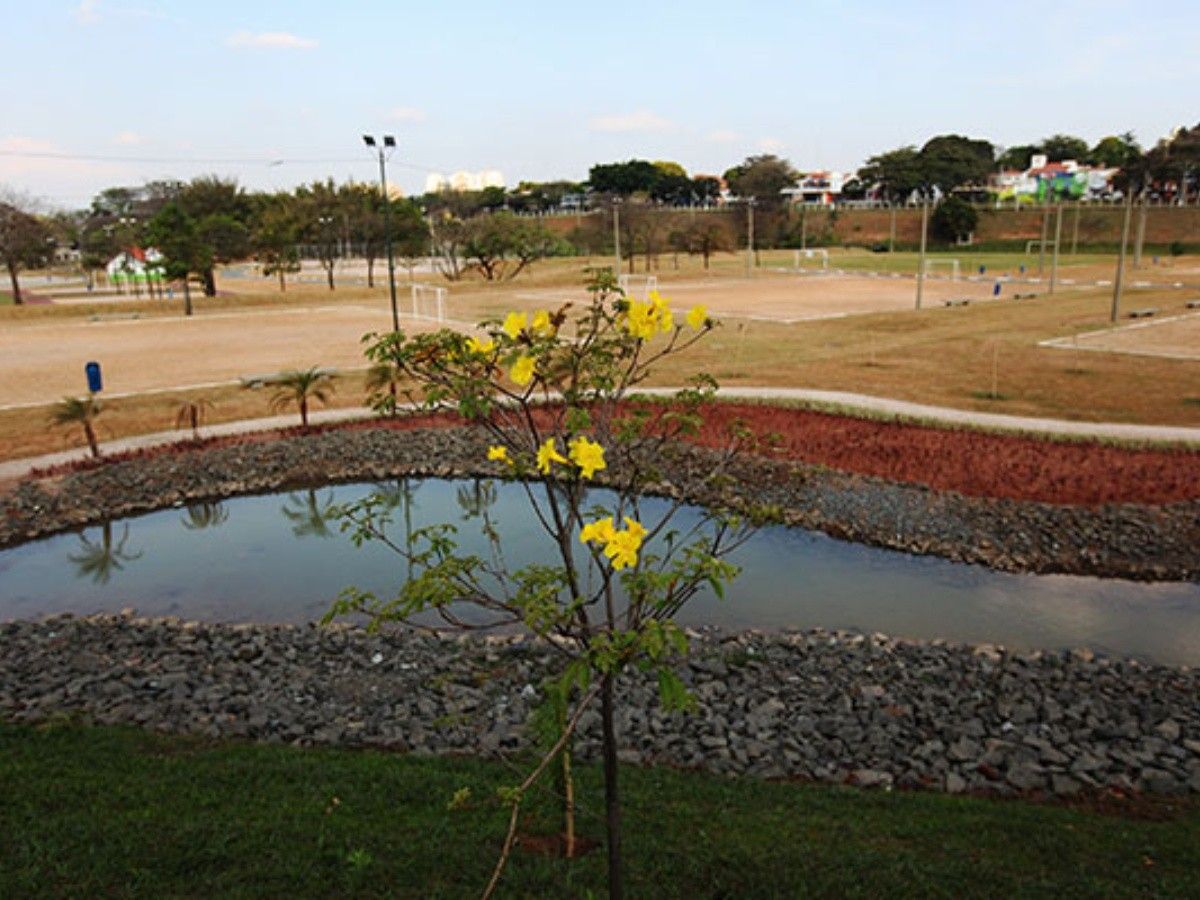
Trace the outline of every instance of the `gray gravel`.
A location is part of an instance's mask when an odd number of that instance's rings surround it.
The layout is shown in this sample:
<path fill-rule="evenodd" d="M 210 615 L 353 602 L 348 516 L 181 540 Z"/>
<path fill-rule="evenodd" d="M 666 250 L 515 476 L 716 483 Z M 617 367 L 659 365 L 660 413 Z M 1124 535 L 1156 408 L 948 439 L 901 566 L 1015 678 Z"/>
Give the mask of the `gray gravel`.
<path fill-rule="evenodd" d="M 1014 654 L 997 647 L 974 647 L 814 630 L 773 634 L 693 634 L 691 654 L 678 667 L 698 703 L 694 713 L 664 713 L 653 683 L 638 676 L 623 681 L 618 724 L 623 761 L 701 768 L 716 772 L 963 792 L 1070 795 L 1101 790 L 1163 794 L 1200 793 L 1200 672 L 1092 657 L 1087 652 Z M 463 753 L 504 756 L 527 745 L 526 724 L 544 674 L 558 655 L 530 639 L 442 640 L 409 634 L 371 634 L 349 627 L 219 625 L 105 616 L 0 624 L 0 716 L 30 724 L 72 715 L 95 723 L 132 724 L 153 730 L 306 745 L 374 746 L 421 754 Z M 599 714 L 587 711 L 578 750 L 585 759 L 598 756 Z"/>

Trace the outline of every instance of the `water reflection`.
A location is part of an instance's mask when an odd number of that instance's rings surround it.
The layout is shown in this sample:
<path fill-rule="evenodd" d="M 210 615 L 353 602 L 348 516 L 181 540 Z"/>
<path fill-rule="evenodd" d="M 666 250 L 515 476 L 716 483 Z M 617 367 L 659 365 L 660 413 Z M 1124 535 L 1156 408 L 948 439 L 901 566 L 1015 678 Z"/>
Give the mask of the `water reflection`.
<path fill-rule="evenodd" d="M 281 509 L 282 514 L 292 523 L 292 533 L 299 538 L 314 537 L 324 539 L 334 536 L 336 530 L 330 526 L 335 517 L 336 508 L 332 490 L 328 490 L 324 497 L 318 498 L 318 490 L 310 488 L 303 492 L 293 492 L 288 495 L 288 500 Z"/>
<path fill-rule="evenodd" d="M 79 551 L 68 555 L 69 561 L 75 566 L 76 578 L 87 578 L 96 584 L 103 585 L 108 583 L 115 572 L 122 571 L 127 563 L 137 560 L 143 555 L 141 551 L 136 552 L 126 549 L 129 536 L 129 526 L 125 524 L 120 540 L 113 542 L 113 526 L 111 522 L 106 522 L 100 527 L 102 539 L 97 543 L 89 539 L 86 531 L 79 534 Z"/>
<path fill-rule="evenodd" d="M 225 523 L 229 517 L 229 513 L 224 504 L 219 500 L 189 504 L 181 521 L 185 528 L 192 531 L 197 531 L 215 528 Z"/>

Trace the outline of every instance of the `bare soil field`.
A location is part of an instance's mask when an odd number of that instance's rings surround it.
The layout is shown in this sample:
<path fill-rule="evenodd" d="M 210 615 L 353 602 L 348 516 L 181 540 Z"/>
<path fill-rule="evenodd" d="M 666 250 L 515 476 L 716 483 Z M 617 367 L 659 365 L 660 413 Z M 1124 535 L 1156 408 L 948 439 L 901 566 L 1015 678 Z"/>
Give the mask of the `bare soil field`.
<path fill-rule="evenodd" d="M 1087 332 L 1047 342 L 1046 346 L 1077 350 L 1088 350 L 1192 360 L 1200 360 L 1200 311 L 1161 319 L 1152 319 L 1105 330 Z"/>

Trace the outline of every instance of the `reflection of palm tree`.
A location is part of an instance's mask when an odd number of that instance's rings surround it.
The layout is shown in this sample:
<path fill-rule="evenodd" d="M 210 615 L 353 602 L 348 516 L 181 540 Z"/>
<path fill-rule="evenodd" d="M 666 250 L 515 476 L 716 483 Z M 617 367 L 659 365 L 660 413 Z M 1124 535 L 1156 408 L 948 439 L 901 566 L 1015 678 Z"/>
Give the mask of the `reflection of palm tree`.
<path fill-rule="evenodd" d="M 77 577 L 89 577 L 95 584 L 107 584 L 114 573 L 123 569 L 125 563 L 141 558 L 142 552 L 133 553 L 126 550 L 125 546 L 129 536 L 129 529 L 127 524 L 120 539 L 114 545 L 112 523 L 105 521 L 102 526 L 101 543 L 94 543 L 87 538 L 86 534 L 80 534 L 81 550 L 77 554 L 69 555 L 69 559 L 76 567 Z"/>
<path fill-rule="evenodd" d="M 456 500 L 463 513 L 464 519 L 481 518 L 496 501 L 496 489 L 494 483 L 490 480 L 480 480 L 476 479 L 468 486 L 459 487 L 456 491 Z"/>
<path fill-rule="evenodd" d="M 202 530 L 219 526 L 228 520 L 229 514 L 223 503 L 219 502 L 201 502 L 188 505 L 185 515 L 182 520 L 184 527 L 190 530 Z"/>
<path fill-rule="evenodd" d="M 405 534 L 405 548 L 407 552 L 407 559 L 409 579 L 413 578 L 413 565 L 412 561 L 413 541 L 412 511 L 414 504 L 414 491 L 408 478 L 397 478 L 393 484 L 381 484 L 376 494 L 389 509 L 394 509 L 403 505 Z"/>
<path fill-rule="evenodd" d="M 292 530 L 297 537 L 312 537 L 327 538 L 333 535 L 328 522 L 334 510 L 332 490 L 322 501 L 318 499 L 316 490 L 310 488 L 302 494 L 294 493 L 289 494 L 289 500 L 282 508 L 283 515 L 293 523 Z"/>

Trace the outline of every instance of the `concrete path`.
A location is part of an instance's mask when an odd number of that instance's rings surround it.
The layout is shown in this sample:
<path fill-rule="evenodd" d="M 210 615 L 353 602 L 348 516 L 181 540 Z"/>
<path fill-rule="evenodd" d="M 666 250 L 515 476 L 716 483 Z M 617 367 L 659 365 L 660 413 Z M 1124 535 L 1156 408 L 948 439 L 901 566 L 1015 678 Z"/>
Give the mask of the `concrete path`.
<path fill-rule="evenodd" d="M 1136 441 L 1172 442 L 1200 447 L 1200 427 L 1155 426 L 1114 423 L 1095 423 L 1025 417 L 952 409 L 847 392 L 803 389 L 730 387 L 721 389 L 718 395 L 724 398 L 834 405 L 850 412 L 855 410 L 945 425 L 957 425 L 1040 434 Z M 32 470 L 88 458 L 86 446 L 73 450 L 0 463 L 0 480 L 20 479 Z M 201 428 L 203 437 L 227 436 L 297 426 L 298 416 L 287 415 L 223 423 Z M 111 454 L 175 443 L 190 439 L 190 430 L 175 430 L 118 439 L 101 443 L 102 453 Z M 374 411 L 364 407 L 312 411 L 309 418 L 312 424 L 331 423 L 371 417 Z M 642 393 L 657 395 L 673 394 L 674 388 L 644 389 Z"/>

